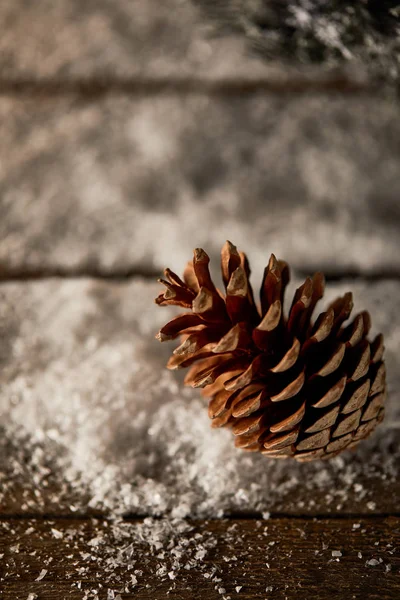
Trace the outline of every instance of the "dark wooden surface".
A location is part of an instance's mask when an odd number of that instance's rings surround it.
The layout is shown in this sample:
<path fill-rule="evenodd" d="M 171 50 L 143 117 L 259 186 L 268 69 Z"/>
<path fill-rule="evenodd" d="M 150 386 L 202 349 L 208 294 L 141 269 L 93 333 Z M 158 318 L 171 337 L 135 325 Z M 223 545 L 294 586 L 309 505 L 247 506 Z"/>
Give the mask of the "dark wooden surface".
<path fill-rule="evenodd" d="M 183 568 L 173 580 L 167 575 L 157 578 L 151 575 L 157 567 L 157 550 L 144 554 L 140 547 L 132 548 L 131 571 L 117 567 L 110 578 L 106 567 L 104 550 L 91 545 L 91 541 L 101 534 L 103 546 L 115 543 L 111 530 L 113 526 L 102 521 L 68 519 L 4 520 L 0 523 L 0 547 L 3 554 L 0 577 L 3 599 L 22 600 L 30 593 L 49 600 L 60 598 L 80 599 L 84 590 L 96 590 L 103 595 L 108 587 L 123 587 L 137 568 L 143 572 L 132 592 L 121 593 L 122 598 L 160 599 L 169 597 L 174 599 L 237 598 L 245 600 L 256 598 L 313 598 L 321 600 L 331 597 L 381 599 L 397 598 L 400 566 L 400 518 L 359 517 L 331 519 L 273 518 L 266 520 L 241 520 L 193 521 L 191 534 L 192 540 L 197 535 L 205 543 L 214 541 L 198 568 L 192 569 Z M 140 521 L 126 522 L 127 534 L 141 525 Z M 188 566 L 196 551 L 192 548 L 188 550 L 184 561 Z M 36 581 L 43 569 L 47 571 L 42 581 Z"/>

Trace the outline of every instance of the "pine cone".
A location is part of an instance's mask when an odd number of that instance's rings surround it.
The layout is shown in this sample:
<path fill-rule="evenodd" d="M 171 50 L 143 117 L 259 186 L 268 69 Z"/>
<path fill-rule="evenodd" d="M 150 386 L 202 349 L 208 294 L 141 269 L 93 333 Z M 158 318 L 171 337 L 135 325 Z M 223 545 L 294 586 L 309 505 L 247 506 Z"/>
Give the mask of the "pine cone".
<path fill-rule="evenodd" d="M 380 334 L 370 343 L 366 337 L 370 328 L 369 312 L 360 312 L 349 325 L 343 325 L 350 315 L 353 305 L 351 292 L 337 299 L 312 324 L 311 319 L 314 308 L 324 291 L 324 276 L 320 272 L 309 278 L 296 290 L 288 317 L 283 314 L 284 293 L 290 277 L 288 264 L 272 255 L 265 270 L 260 295 L 260 307 L 256 306 L 249 280 L 250 270 L 246 256 L 228 241 L 221 251 L 221 265 L 226 294 L 221 293 L 212 282 L 209 271 L 209 256 L 201 249 L 195 249 L 193 263 L 188 263 L 182 280 L 169 269 L 164 270 L 167 280 L 159 280 L 167 290 L 156 299 L 158 305 L 176 305 L 190 310 L 168 322 L 156 336 L 161 342 L 181 336 L 182 342 L 174 351 L 167 365 L 171 369 L 190 367 L 184 384 L 203 388 L 203 395 L 209 399 L 209 413 L 213 427 L 231 426 L 237 447 L 278 458 L 292 457 L 300 461 L 331 458 L 346 448 L 352 448 L 369 435 L 383 418 L 386 393 L 383 338 Z"/>

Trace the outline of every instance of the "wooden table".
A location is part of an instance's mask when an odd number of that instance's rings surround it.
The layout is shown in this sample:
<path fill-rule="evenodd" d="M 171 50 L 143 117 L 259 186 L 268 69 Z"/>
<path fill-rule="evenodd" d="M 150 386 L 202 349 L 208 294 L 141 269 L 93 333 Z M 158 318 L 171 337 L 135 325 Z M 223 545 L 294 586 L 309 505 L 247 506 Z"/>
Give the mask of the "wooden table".
<path fill-rule="evenodd" d="M 4 599 L 39 598 L 173 598 L 327 598 L 339 591 L 343 598 L 397 598 L 399 591 L 400 495 L 398 430 L 395 426 L 396 404 L 388 406 L 388 419 L 355 454 L 348 453 L 329 463 L 279 466 L 272 460 L 234 450 L 228 432 L 211 431 L 196 390 L 183 397 L 181 388 L 164 368 L 167 350 L 149 335 L 166 313 L 154 310 L 152 302 L 158 284 L 136 277 L 120 282 L 89 278 L 51 278 L 1 283 L 2 331 L 11 360 L 3 362 L 2 383 L 3 429 L 0 439 L 0 518 L 1 592 Z M 364 297 L 367 285 L 371 312 L 380 295 L 371 283 L 353 283 L 357 299 Z M 390 389 L 395 384 L 396 336 L 387 335 L 388 366 L 392 366 Z M 135 380 L 135 352 L 140 360 L 140 378 Z M 397 281 L 386 284 L 396 299 Z M 175 412 L 187 423 L 180 428 Z M 174 434 L 163 435 L 164 423 Z M 342 284 L 331 283 L 334 292 Z M 143 424 L 135 421 L 141 412 Z"/>
<path fill-rule="evenodd" d="M 195 568 L 181 573 L 175 581 L 167 577 L 162 580 L 154 575 L 157 557 L 142 555 L 140 569 L 144 572 L 132 593 L 121 593 L 121 598 L 244 598 L 327 598 L 340 592 L 342 598 L 398 598 L 400 558 L 398 552 L 400 532 L 399 517 L 372 516 L 360 518 L 356 516 L 333 518 L 311 517 L 272 517 L 267 523 L 253 518 L 193 522 L 193 533 L 210 534 L 218 542 L 200 569 Z M 9 573 L 2 582 L 2 597 L 13 599 L 27 598 L 29 593 L 37 594 L 37 598 L 83 598 L 83 593 L 77 588 L 99 590 L 99 597 L 107 597 L 105 591 L 108 586 L 118 589 L 118 575 L 124 576 L 120 569 L 115 570 L 113 582 L 104 586 L 104 577 L 98 566 L 81 558 L 89 551 L 88 542 L 108 528 L 102 520 L 94 521 L 87 518 L 44 517 L 35 519 L 10 517 L 2 520 L 0 532 L 1 547 L 5 552 L 5 569 Z M 36 581 L 43 569 L 48 570 L 41 581 Z M 137 526 L 138 521 L 126 520 L 133 529 Z"/>
<path fill-rule="evenodd" d="M 356 70 L 260 61 L 246 52 L 238 37 L 215 37 L 189 2 L 148 0 L 86 3 L 62 1 L 55 3 L 2 0 L 0 12 L 7 33 L 0 42 L 1 193 L 0 252 L 0 598 L 5 600 L 100 599 L 226 599 L 396 599 L 400 598 L 399 367 L 399 137 L 398 102 L 387 85 L 381 88 Z M 154 347 L 153 334 L 164 317 L 154 312 L 155 278 L 166 263 L 180 271 L 194 245 L 205 244 L 213 259 L 230 232 L 251 256 L 258 276 L 272 250 L 291 262 L 298 276 L 320 268 L 327 271 L 333 296 L 347 286 L 354 288 L 360 309 L 369 308 L 386 337 L 391 399 L 386 426 L 362 450 L 335 463 L 297 470 L 293 481 L 290 470 L 276 473 L 268 462 L 266 478 L 259 459 L 249 463 L 228 454 L 239 470 L 237 491 L 229 480 L 221 452 L 214 460 L 227 486 L 227 500 L 217 499 L 225 509 L 216 514 L 202 489 L 203 513 L 191 498 L 188 512 L 173 515 L 182 502 L 168 492 L 168 478 L 157 472 L 166 461 L 143 463 L 131 477 L 134 482 L 148 478 L 162 486 L 160 511 L 150 510 L 155 501 L 125 501 L 130 510 L 116 510 L 116 498 L 96 503 L 94 480 L 77 485 L 62 451 L 58 441 L 73 440 L 57 411 L 65 418 L 64 403 L 87 397 L 97 429 L 96 393 L 130 391 L 130 401 L 111 416 L 132 423 L 141 390 L 128 379 L 136 350 L 152 387 L 148 396 L 163 400 L 155 385 L 163 376 L 166 351 Z M 108 440 L 88 457 L 94 460 L 104 452 L 104 469 L 117 468 L 125 456 Z M 80 425 L 80 408 L 72 412 L 70 429 L 86 436 L 89 411 Z M 170 462 L 174 484 L 180 458 L 191 455 L 180 446 Z M 116 497 L 123 498 L 131 482 L 129 474 L 116 481 Z M 169 448 L 165 441 L 148 445 L 155 454 Z M 50 419 L 47 430 L 40 410 L 44 408 Z M 191 494 L 187 478 L 182 494 Z M 57 409 L 50 411 L 52 396 Z"/>

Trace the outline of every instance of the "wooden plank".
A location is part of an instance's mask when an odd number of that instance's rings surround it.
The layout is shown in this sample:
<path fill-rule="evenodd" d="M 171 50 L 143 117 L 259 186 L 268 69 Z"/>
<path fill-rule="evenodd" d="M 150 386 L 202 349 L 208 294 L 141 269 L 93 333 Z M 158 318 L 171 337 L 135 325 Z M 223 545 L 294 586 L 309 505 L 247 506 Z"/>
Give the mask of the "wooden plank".
<path fill-rule="evenodd" d="M 303 271 L 324 267 L 330 272 L 359 272 L 375 275 L 398 273 L 400 267 L 398 244 L 400 182 L 398 178 L 400 123 L 396 104 L 373 97 L 329 97 L 318 95 L 275 98 L 271 95 L 231 96 L 199 94 L 177 95 L 172 93 L 150 97 L 146 94 L 133 97 L 111 95 L 94 102 L 78 95 L 50 98 L 4 96 L 0 99 L 2 183 L 0 189 L 0 261 L 3 277 L 24 277 L 29 275 L 90 273 L 114 276 L 160 269 L 167 263 L 180 271 L 195 245 L 205 247 L 215 260 L 225 239 L 230 239 L 248 253 L 259 277 L 272 251 Z"/>
<path fill-rule="evenodd" d="M 193 0 L 200 6 L 225 30 L 240 31 L 247 40 L 250 48 L 260 54 L 268 62 L 273 57 L 284 57 L 286 61 L 318 62 L 320 67 L 324 65 L 355 67 L 362 72 L 368 71 L 370 76 L 395 84 L 399 74 L 399 67 L 396 59 L 399 41 L 397 36 L 398 14 L 390 5 L 380 5 L 378 10 L 374 5 L 361 6 L 356 4 L 351 7 L 351 19 L 349 19 L 349 8 L 340 3 L 321 4 L 316 0 L 312 0 L 306 4 L 293 6 L 289 3 L 267 3 L 259 2 L 250 8 L 246 2 L 205 0 Z M 375 52 L 379 47 L 379 55 Z"/>
<path fill-rule="evenodd" d="M 82 3 L 77 0 L 61 0 L 55 5 L 47 0 L 32 3 L 16 0 L 11 2 L 6 0 L 0 6 L 0 18 L 3 34 L 0 44 L 0 77 L 7 86 L 7 81 L 46 81 L 51 83 L 55 81 L 116 80 L 144 79 L 148 81 L 158 79 L 174 81 L 189 77 L 202 80 L 212 80 L 236 77 L 246 80 L 257 79 L 270 76 L 282 79 L 282 69 L 273 65 L 268 67 L 259 60 L 246 54 L 239 36 L 230 36 L 216 40 L 210 27 L 191 3 L 174 0 L 161 3 L 156 0 L 117 0 L 111 3 L 106 0 Z M 284 80 L 289 76 L 283 71 Z"/>
<path fill-rule="evenodd" d="M 327 301 L 349 289 L 353 289 L 356 312 L 366 308 L 371 312 L 374 330 L 385 334 L 389 389 L 386 419 L 369 441 L 329 462 L 304 464 L 273 460 L 236 450 L 229 431 L 211 429 L 205 404 L 198 391 L 184 388 L 179 375 L 164 368 L 173 346 L 155 341 L 154 334 L 175 311 L 158 309 L 152 301 L 160 289 L 158 284 L 139 279 L 122 283 L 85 279 L 56 279 L 2 284 L 0 290 L 1 369 L 0 374 L 0 513 L 5 514 L 23 514 L 84 515 L 91 511 L 103 514 L 159 515 L 172 513 L 176 516 L 214 516 L 268 512 L 284 514 L 384 514 L 398 512 L 400 495 L 399 461 L 399 322 L 398 301 L 400 284 L 395 282 L 332 284 L 328 286 Z"/>
<path fill-rule="evenodd" d="M 91 598 L 150 598 L 158 600 L 168 597 L 179 599 L 233 599 L 252 600 L 256 598 L 312 598 L 326 600 L 339 594 L 342 599 L 360 598 L 394 600 L 400 595 L 400 520 L 395 518 L 380 519 L 371 518 L 353 521 L 346 519 L 271 519 L 267 521 L 245 520 L 180 522 L 142 521 L 119 524 L 70 520 L 9 520 L 0 522 L 1 582 L 2 597 L 8 600 L 24 600 L 31 594 L 41 600 Z"/>
<path fill-rule="evenodd" d="M 371 87 L 367 70 L 360 62 L 353 66 L 349 60 L 343 68 L 332 69 L 332 61 L 319 65 L 293 57 L 293 61 L 283 60 L 283 53 L 279 51 L 261 61 L 247 47 L 238 32 L 222 32 L 195 7 L 195 2 L 176 0 L 161 3 L 156 0 L 126 0 L 86 2 L 84 6 L 77 0 L 59 0 L 56 5 L 46 0 L 30 3 L 20 0 L 5 0 L 0 6 L 0 22 L 3 34 L 0 44 L 0 77 L 3 85 L 40 82 L 53 88 L 55 80 L 67 86 L 74 82 L 95 84 L 101 81 L 109 85 L 115 82 L 126 83 L 132 81 L 150 83 L 157 79 L 174 86 L 185 80 L 196 82 L 227 82 L 228 86 L 251 81 L 262 85 L 268 83 L 272 89 L 324 88 L 342 90 Z"/>

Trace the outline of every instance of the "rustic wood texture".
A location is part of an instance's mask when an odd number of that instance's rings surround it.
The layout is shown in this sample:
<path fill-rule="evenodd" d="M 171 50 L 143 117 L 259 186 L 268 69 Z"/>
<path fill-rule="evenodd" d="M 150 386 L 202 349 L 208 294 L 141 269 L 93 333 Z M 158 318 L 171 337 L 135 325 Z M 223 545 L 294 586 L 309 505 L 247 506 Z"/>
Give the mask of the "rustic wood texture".
<path fill-rule="evenodd" d="M 398 599 L 400 595 L 400 442 L 399 199 L 400 129 L 397 100 L 388 81 L 397 77 L 385 55 L 391 44 L 381 46 L 376 60 L 369 61 L 370 37 L 367 49 L 333 71 L 332 62 L 284 61 L 280 53 L 262 60 L 246 51 L 244 35 L 215 35 L 215 27 L 187 0 L 58 0 L 3 0 L 0 4 L 0 441 L 0 598 L 6 600 L 241 599 Z M 235 451 L 229 432 L 210 430 L 206 407 L 196 391 L 183 392 L 180 377 L 163 369 L 169 352 L 152 337 L 172 311 L 156 311 L 152 301 L 158 289 L 152 278 L 167 263 L 180 273 L 194 245 L 205 245 L 214 260 L 227 237 L 251 255 L 255 281 L 260 281 L 267 256 L 273 251 L 304 274 L 323 268 L 332 279 L 326 301 L 352 288 L 357 310 L 370 309 L 375 333 L 385 334 L 389 389 L 386 420 L 363 446 L 325 464 L 291 465 Z M 240 23 L 249 38 L 266 34 L 255 0 Z M 376 74 L 386 83 L 377 88 L 372 81 Z M 215 7 L 217 3 L 197 0 L 197 5 Z"/>
<path fill-rule="evenodd" d="M 248 46 L 264 58 L 267 63 L 274 59 L 303 64 L 318 63 L 320 70 L 325 65 L 343 67 L 344 64 L 362 72 L 367 71 L 372 78 L 376 78 L 380 83 L 390 81 L 396 86 L 399 76 L 398 56 L 400 51 L 399 14 L 392 3 L 343 4 L 340 0 L 322 3 L 317 0 L 309 0 L 305 3 L 296 1 L 274 2 L 261 0 L 193 0 L 224 30 L 240 32 L 248 42 Z"/>
<path fill-rule="evenodd" d="M 55 5 L 47 0 L 31 3 L 24 0 L 5 0 L 0 6 L 0 22 L 4 34 L 0 43 L 0 77 L 4 82 L 39 81 L 46 82 L 67 81 L 128 81 L 134 79 L 149 81 L 160 79 L 166 82 L 188 78 L 219 81 L 238 77 L 244 80 L 259 80 L 268 76 L 288 80 L 288 74 L 277 65 L 268 68 L 263 62 L 245 53 L 239 37 L 229 36 L 221 39 L 212 34 L 210 23 L 200 17 L 199 13 L 190 2 L 175 0 L 161 3 L 156 0 L 118 0 L 111 3 L 107 0 L 82 3 L 77 0 L 61 0 Z"/>
<path fill-rule="evenodd" d="M 369 76 L 363 63 L 347 64 L 333 68 L 331 64 L 317 66 L 303 61 L 283 61 L 278 52 L 267 61 L 258 59 L 244 49 L 245 45 L 239 35 L 218 36 L 213 22 L 205 18 L 190 0 L 169 0 L 161 3 L 156 0 L 124 0 L 87 2 L 83 5 L 79 0 L 59 0 L 56 5 L 48 0 L 40 0 L 34 3 L 23 0 L 3 0 L 0 9 L 0 22 L 3 34 L 0 44 L 0 77 L 5 84 L 34 81 L 47 83 L 85 81 L 96 84 L 99 80 L 128 82 L 133 79 L 147 82 L 162 80 L 173 84 L 188 78 L 197 81 L 258 81 L 293 89 L 293 84 L 313 88 L 331 82 L 334 87 L 356 89 L 360 85 L 370 87 Z"/>
<path fill-rule="evenodd" d="M 2 177 L 0 193 L 0 270 L 4 275 L 98 273 L 112 276 L 161 270 L 167 258 L 171 269 L 181 270 L 195 245 L 202 245 L 217 262 L 220 248 L 226 238 L 245 249 L 259 278 L 271 251 L 288 261 L 295 268 L 306 270 L 326 269 L 328 273 L 359 272 L 375 275 L 397 273 L 400 269 L 398 242 L 400 181 L 398 175 L 400 126 L 397 104 L 372 97 L 333 97 L 317 95 L 275 97 L 263 94 L 223 96 L 167 94 L 130 96 L 113 95 L 92 100 L 75 94 L 53 98 L 8 96 L 0 98 Z"/>
<path fill-rule="evenodd" d="M 180 539 L 195 540 L 207 549 L 201 559 L 194 560 L 196 550 L 188 545 L 177 569 L 173 570 L 173 552 L 164 560 L 167 571 L 159 573 L 158 550 L 134 539 L 143 522 L 128 522 L 124 526 L 127 537 L 118 545 L 122 554 L 129 545 L 131 557 L 125 561 L 129 568 L 117 564 L 110 570 L 109 565 L 117 554 L 109 550 L 116 544 L 112 523 L 70 520 L 9 520 L 0 522 L 0 551 L 3 556 L 0 569 L 1 597 L 10 600 L 25 600 L 29 593 L 42 600 L 61 598 L 81 599 L 87 589 L 92 591 L 92 597 L 108 598 L 107 589 L 120 589 L 122 599 L 136 598 L 160 600 L 164 598 L 219 599 L 312 598 L 324 600 L 339 593 L 342 599 L 362 598 L 386 600 L 396 600 L 400 593 L 400 520 L 395 518 L 343 519 L 282 519 L 263 520 L 196 521 L 190 524 L 191 530 L 176 536 L 170 531 L 171 550 L 178 548 Z M 134 588 L 130 584 L 132 575 L 138 580 Z M 47 570 L 41 581 L 36 581 L 43 569 Z M 137 568 L 143 573 L 134 575 Z M 197 566 L 190 566 L 193 559 Z"/>

